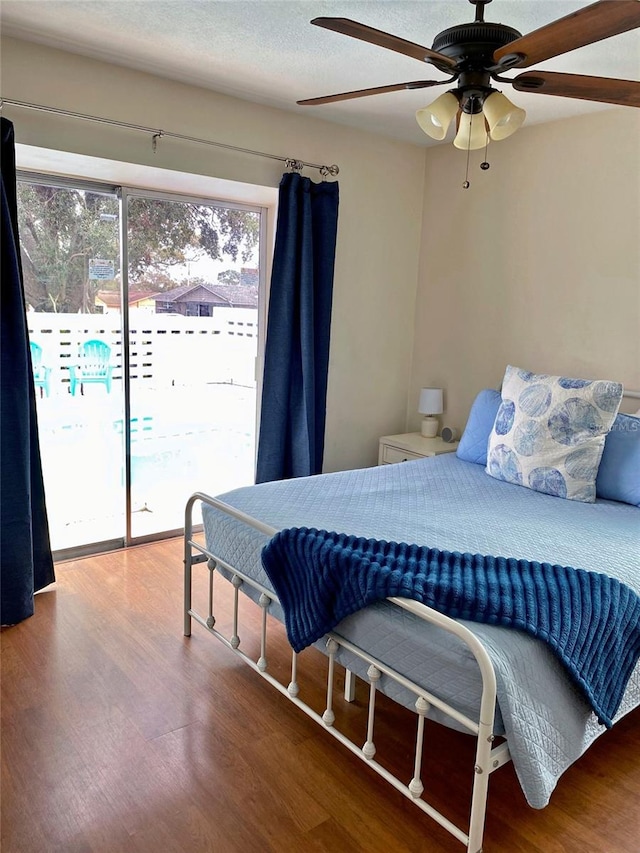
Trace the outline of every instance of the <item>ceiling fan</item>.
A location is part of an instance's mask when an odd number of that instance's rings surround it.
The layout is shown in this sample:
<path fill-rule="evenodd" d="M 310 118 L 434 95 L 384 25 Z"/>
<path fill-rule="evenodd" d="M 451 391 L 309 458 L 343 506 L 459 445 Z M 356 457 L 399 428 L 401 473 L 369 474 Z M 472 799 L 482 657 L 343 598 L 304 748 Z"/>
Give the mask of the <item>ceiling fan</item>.
<path fill-rule="evenodd" d="M 457 81 L 457 86 L 439 97 L 429 106 L 417 111 L 416 118 L 423 131 L 435 139 L 443 139 L 455 115 L 457 122 L 456 147 L 468 150 L 485 146 L 490 139 L 499 140 L 511 135 L 524 122 L 525 112 L 511 103 L 503 94 L 491 86 L 491 80 L 510 84 L 518 91 L 560 96 L 628 106 L 640 107 L 640 82 L 610 78 L 532 70 L 511 78 L 500 76 L 506 71 L 530 66 L 600 40 L 640 27 L 640 0 L 601 0 L 542 27 L 524 36 L 513 27 L 484 21 L 484 7 L 492 0 L 468 0 L 476 9 L 474 22 L 451 27 L 438 34 L 429 48 L 345 18 L 320 17 L 312 20 L 312 24 L 400 53 L 429 64 L 450 75 L 447 79 L 413 81 L 313 98 L 297 101 L 301 105 L 318 105 L 389 92 L 438 86 Z"/>

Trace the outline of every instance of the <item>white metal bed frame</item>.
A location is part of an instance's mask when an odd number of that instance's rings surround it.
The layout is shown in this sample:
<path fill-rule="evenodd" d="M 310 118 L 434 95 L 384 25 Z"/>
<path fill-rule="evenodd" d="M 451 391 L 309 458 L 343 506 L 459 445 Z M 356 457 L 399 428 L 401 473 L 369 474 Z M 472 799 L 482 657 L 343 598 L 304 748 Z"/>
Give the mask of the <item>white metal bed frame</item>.
<path fill-rule="evenodd" d="M 388 599 L 397 606 L 453 634 L 466 644 L 478 663 L 483 685 L 478 722 L 473 720 L 334 632 L 329 632 L 326 647 L 328 661 L 326 708 L 321 716 L 298 697 L 297 656 L 292 649 L 291 680 L 287 687 L 269 674 L 266 652 L 267 638 L 267 612 L 272 601 L 280 603 L 273 593 L 193 540 L 193 508 L 196 502 L 207 504 L 271 537 L 277 533 L 276 529 L 211 496 L 198 492 L 189 497 L 185 512 L 184 558 L 184 636 L 190 636 L 192 620 L 200 624 L 292 702 L 451 834 L 466 846 L 466 853 L 481 853 L 487 802 L 489 775 L 511 759 L 506 740 L 495 746 L 493 729 L 496 703 L 496 680 L 493 665 L 483 645 L 473 633 L 456 621 L 418 602 L 395 597 Z M 425 718 L 431 704 L 474 734 L 477 739 L 468 831 L 461 830 L 422 797 L 424 787 L 421 780 Z M 377 750 L 373 739 L 377 683 L 383 674 L 394 680 L 416 696 L 417 729 L 412 780 L 406 784 L 373 759 Z M 362 748 L 334 727 L 333 682 L 336 653 L 341 646 L 368 664 L 369 698 L 366 740 Z M 239 608 L 239 590 L 243 584 L 248 584 L 260 593 L 259 606 L 263 609 L 259 659 L 255 661 L 241 650 L 238 632 Z M 214 571 L 219 567 L 230 573 L 234 592 L 233 633 L 230 639 L 215 628 L 213 584 Z M 208 614 L 204 618 L 192 608 L 192 570 L 194 565 L 206 562 L 209 572 Z M 345 701 L 355 699 L 355 676 L 346 669 L 345 682 Z M 623 397 L 640 400 L 640 390 L 625 389 Z"/>
<path fill-rule="evenodd" d="M 482 853 L 489 775 L 511 759 L 506 741 L 494 746 L 495 735 L 493 731 L 496 701 L 496 680 L 493 665 L 483 645 L 475 635 L 460 623 L 418 602 L 393 596 L 390 601 L 419 618 L 436 625 L 459 638 L 469 649 L 478 663 L 483 685 L 478 721 L 472 719 L 334 632 L 327 634 L 326 652 L 328 660 L 326 708 L 321 716 L 298 697 L 297 656 L 292 649 L 291 680 L 287 687 L 267 672 L 267 615 L 270 604 L 279 600 L 273 593 L 193 540 L 193 508 L 196 502 L 207 504 L 272 538 L 278 530 L 213 497 L 197 492 L 188 499 L 185 514 L 184 560 L 184 635 L 189 637 L 193 619 L 219 640 L 280 692 L 464 845 L 467 853 Z M 468 831 L 459 828 L 423 798 L 422 767 L 425 718 L 432 704 L 477 737 Z M 374 723 L 377 684 L 383 674 L 416 695 L 417 728 L 412 778 L 407 785 L 375 760 Z M 341 646 L 368 664 L 369 694 L 366 740 L 362 748 L 334 727 L 335 715 L 333 708 L 335 656 Z M 239 625 L 239 590 L 245 583 L 260 593 L 258 603 L 262 610 L 260 654 L 256 662 L 240 648 Z M 216 567 L 230 572 L 233 589 L 233 634 L 228 638 L 215 627 L 213 579 Z M 206 562 L 209 571 L 208 614 L 204 617 L 192 608 L 192 570 L 194 565 Z M 345 700 L 353 702 L 355 687 L 354 674 L 346 669 Z"/>

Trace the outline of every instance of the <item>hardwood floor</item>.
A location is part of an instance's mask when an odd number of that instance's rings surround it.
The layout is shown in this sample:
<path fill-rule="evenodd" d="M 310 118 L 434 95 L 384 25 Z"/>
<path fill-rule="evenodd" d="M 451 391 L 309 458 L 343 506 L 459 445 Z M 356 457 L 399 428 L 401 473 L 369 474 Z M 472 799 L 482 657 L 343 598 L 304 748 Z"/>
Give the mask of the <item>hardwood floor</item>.
<path fill-rule="evenodd" d="M 184 853 L 242 853 L 274 851 L 397 853 L 455 853 L 464 847 L 374 774 L 195 624 L 191 639 L 182 637 L 182 542 L 175 540 L 59 565 L 57 586 L 37 597 L 35 617 L 2 632 L 2 853 L 53 851 L 68 853 Z M 485 853 L 634 853 L 640 849 L 640 716 L 636 710 L 605 735 L 563 776 L 547 808 L 537 812 L 526 805 L 511 765 L 502 768 L 491 778 Z M 465 809 L 456 805 L 456 795 L 469 784 L 454 762 L 472 756 L 471 738 L 430 724 L 426 754 L 427 780 L 449 786 L 437 801 L 454 821 L 466 826 Z M 383 700 L 389 720 L 376 722 L 376 744 L 390 766 L 406 766 L 411 748 L 404 745 L 401 732 L 414 729 L 411 713 Z M 360 684 L 355 705 L 339 702 L 338 725 L 364 732 L 365 695 Z M 285 649 L 284 631 L 269 646 L 270 670 L 286 672 L 278 656 Z M 321 685 L 313 682 L 305 697 L 322 710 Z M 242 633 L 243 647 L 256 645 L 254 621 Z M 310 672 L 321 655 L 310 649 L 301 656 Z"/>

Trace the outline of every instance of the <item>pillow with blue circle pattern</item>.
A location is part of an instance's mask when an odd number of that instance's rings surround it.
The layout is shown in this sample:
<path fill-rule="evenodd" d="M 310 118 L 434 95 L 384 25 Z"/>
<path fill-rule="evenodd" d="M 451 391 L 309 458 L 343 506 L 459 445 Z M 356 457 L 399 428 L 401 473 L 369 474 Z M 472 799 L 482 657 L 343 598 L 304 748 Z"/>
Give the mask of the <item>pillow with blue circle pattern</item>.
<path fill-rule="evenodd" d="M 596 497 L 596 480 L 606 437 L 616 417 L 622 398 L 623 388 L 620 383 L 602 380 L 586 380 L 532 373 L 509 365 L 506 370 L 501 391 L 501 402 L 489 440 L 486 471 L 492 477 L 558 497 L 586 502 L 594 502 Z"/>

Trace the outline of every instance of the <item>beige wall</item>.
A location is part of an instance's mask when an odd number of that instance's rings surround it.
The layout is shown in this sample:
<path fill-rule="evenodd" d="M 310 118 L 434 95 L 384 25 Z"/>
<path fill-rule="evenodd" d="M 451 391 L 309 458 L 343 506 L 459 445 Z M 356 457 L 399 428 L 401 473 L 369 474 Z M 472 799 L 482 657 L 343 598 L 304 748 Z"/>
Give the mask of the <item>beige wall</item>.
<path fill-rule="evenodd" d="M 285 112 L 29 43 L 8 39 L 2 42 L 2 93 L 4 97 L 110 118 L 317 163 L 339 164 L 340 210 L 335 279 L 327 419 L 325 470 L 333 470 L 376 463 L 378 435 L 404 430 L 412 349 L 413 318 L 420 251 L 424 149 L 303 116 Z M 280 162 L 167 139 L 161 141 L 154 156 L 148 135 L 5 106 L 4 114 L 14 122 L 19 143 L 276 188 L 284 168 Z M 317 172 L 304 172 L 316 180 Z"/>
<path fill-rule="evenodd" d="M 420 388 L 431 384 L 446 388 L 447 400 L 443 423 L 462 428 L 475 394 L 484 387 L 498 387 L 508 362 L 530 370 L 591 378 L 599 377 L 620 380 L 629 388 L 640 389 L 640 111 L 622 108 L 521 130 L 510 139 L 488 146 L 490 169 L 484 173 L 477 167 L 485 152 L 472 152 L 471 188 L 462 190 L 466 156 L 449 145 L 428 149 L 426 156 L 425 198 L 419 284 L 415 321 L 415 342 L 407 414 L 409 427 L 418 428 L 417 400 Z M 627 401 L 626 410 L 635 411 L 640 401 Z"/>
<path fill-rule="evenodd" d="M 296 114 L 281 111 L 32 44 L 9 39 L 2 42 L 2 96 L 69 109 L 319 163 L 338 163 L 341 195 L 329 380 L 325 470 L 375 464 L 377 436 L 420 426 L 416 407 L 420 387 L 432 384 L 447 389 L 445 423 L 462 428 L 475 393 L 483 387 L 497 386 L 508 362 L 536 371 L 615 378 L 640 389 L 640 114 L 623 108 L 550 124 L 525 127 L 512 138 L 489 148 L 490 171 L 480 172 L 481 151 L 472 156 L 471 188 L 463 191 L 464 155 L 448 144 L 424 149 Z M 18 143 L 276 188 L 282 171 L 280 162 L 164 139 L 154 156 L 147 135 L 5 106 L 5 114 L 15 122 Z"/>

